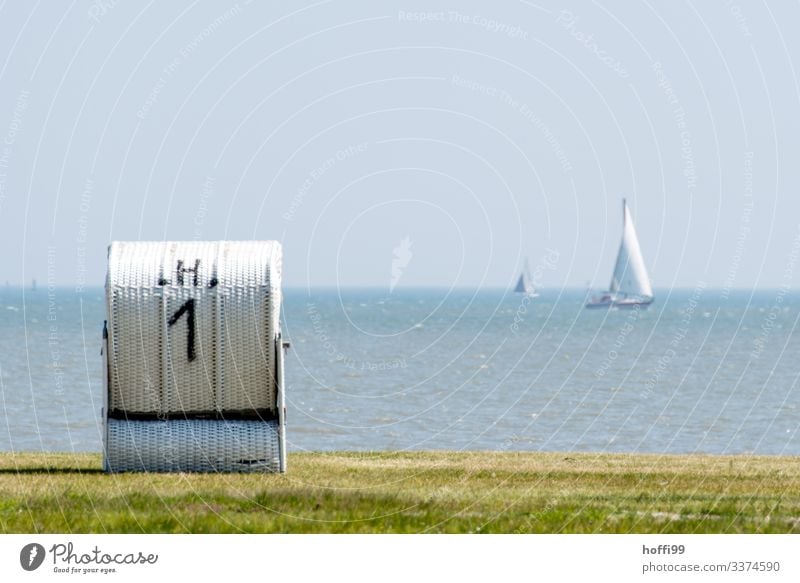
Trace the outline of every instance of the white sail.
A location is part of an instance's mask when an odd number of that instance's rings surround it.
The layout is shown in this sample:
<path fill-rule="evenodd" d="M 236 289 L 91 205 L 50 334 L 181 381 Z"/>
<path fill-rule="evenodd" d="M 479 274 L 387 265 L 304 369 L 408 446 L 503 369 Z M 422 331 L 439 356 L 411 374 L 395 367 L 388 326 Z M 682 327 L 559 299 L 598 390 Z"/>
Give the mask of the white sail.
<path fill-rule="evenodd" d="M 625 200 L 623 198 L 623 234 L 609 290 L 614 293 L 652 298 L 653 293 L 641 251 L 633 222 Z"/>

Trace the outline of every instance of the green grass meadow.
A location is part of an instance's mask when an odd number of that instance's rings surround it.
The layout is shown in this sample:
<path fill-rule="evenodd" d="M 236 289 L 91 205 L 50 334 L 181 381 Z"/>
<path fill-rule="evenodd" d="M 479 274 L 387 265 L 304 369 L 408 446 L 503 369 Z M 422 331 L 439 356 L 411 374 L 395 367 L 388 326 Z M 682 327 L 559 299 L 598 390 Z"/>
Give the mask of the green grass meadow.
<path fill-rule="evenodd" d="M 482 452 L 376 452 L 372 453 L 301 453 L 289 455 L 289 472 L 283 475 L 245 474 L 106 474 L 101 471 L 101 457 L 93 454 L 0 454 L 0 531 L 10 533 L 800 533 L 800 460 L 791 457 L 687 456 Z"/>

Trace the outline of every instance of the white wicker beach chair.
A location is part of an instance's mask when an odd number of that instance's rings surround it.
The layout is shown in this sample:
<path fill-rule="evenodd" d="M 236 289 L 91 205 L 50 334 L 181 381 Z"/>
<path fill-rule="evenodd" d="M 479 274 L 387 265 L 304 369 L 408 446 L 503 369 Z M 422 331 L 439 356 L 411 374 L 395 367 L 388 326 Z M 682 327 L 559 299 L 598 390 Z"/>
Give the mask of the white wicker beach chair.
<path fill-rule="evenodd" d="M 104 329 L 105 399 L 104 463 L 106 471 L 282 472 L 286 470 L 283 353 L 279 320 L 281 301 L 281 244 L 275 241 L 221 242 L 113 242 L 109 248 L 106 293 L 107 322 Z"/>

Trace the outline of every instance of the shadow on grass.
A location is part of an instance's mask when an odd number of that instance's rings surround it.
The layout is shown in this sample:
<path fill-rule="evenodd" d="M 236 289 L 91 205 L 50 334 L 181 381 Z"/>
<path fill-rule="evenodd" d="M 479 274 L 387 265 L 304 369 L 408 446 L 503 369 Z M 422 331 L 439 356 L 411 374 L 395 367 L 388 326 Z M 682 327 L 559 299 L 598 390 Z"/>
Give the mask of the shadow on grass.
<path fill-rule="evenodd" d="M 38 468 L 4 468 L 0 469 L 0 475 L 16 475 L 20 474 L 33 475 L 37 474 L 50 475 L 58 475 L 105 474 L 104 470 L 100 468 L 51 468 L 42 467 Z"/>

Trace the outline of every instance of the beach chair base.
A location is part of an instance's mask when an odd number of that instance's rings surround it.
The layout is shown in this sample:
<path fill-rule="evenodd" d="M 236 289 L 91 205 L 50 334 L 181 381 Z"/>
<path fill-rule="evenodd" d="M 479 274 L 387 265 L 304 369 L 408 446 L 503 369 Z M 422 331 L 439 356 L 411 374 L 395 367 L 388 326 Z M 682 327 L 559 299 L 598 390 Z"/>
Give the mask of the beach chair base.
<path fill-rule="evenodd" d="M 257 473 L 282 471 L 279 441 L 279 426 L 277 421 L 211 420 L 129 420 L 107 419 L 105 469 L 109 472 L 147 471 L 152 472 L 246 472 Z"/>

